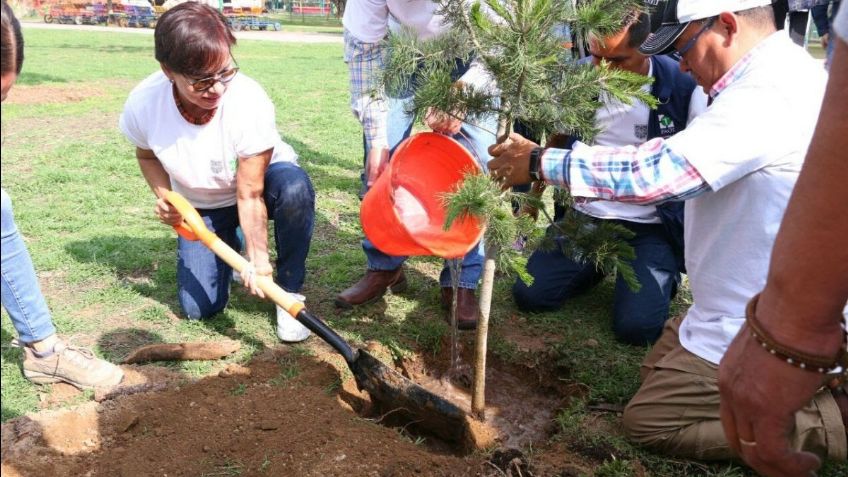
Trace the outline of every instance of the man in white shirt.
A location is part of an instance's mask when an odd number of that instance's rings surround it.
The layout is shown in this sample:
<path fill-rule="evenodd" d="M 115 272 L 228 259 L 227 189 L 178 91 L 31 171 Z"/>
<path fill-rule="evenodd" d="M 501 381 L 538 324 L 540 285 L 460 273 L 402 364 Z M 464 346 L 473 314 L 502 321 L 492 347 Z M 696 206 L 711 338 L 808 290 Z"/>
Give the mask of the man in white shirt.
<path fill-rule="evenodd" d="M 743 324 L 748 300 L 763 288 L 774 239 L 807 150 L 823 96 L 826 75 L 818 62 L 776 30 L 770 0 L 650 0 L 656 20 L 654 32 L 640 49 L 649 55 L 677 50 L 683 71 L 689 71 L 712 99 L 710 107 L 681 132 L 668 139 L 654 139 L 638 147 L 618 148 L 578 145 L 569 150 L 542 150 L 537 170 L 531 171 L 530 155 L 537 145 L 518 136 L 491 148 L 490 171 L 510 184 L 525 182 L 531 174 L 540 174 L 547 182 L 568 187 L 573 196 L 645 204 L 687 199 L 685 221 L 686 265 L 694 301 L 684 318 L 668 321 L 664 333 L 642 365 L 643 384 L 624 412 L 624 425 L 629 436 L 638 443 L 669 454 L 700 459 L 725 459 L 735 456 L 724 435 L 719 417 L 718 363 Z M 821 392 L 796 417 L 792 445 L 832 459 L 846 459 L 845 427 L 831 392 Z"/>
<path fill-rule="evenodd" d="M 438 4 L 430 0 L 350 0 L 346 6 L 344 16 L 345 60 L 349 67 L 352 110 L 363 126 L 365 157 L 365 170 L 362 177 L 362 195 L 379 176 L 389 159 L 390 152 L 404 139 L 410 135 L 414 117 L 406 113 L 406 107 L 413 96 L 411 91 L 406 91 L 397 98 L 388 97 L 383 90 L 374 94 L 383 70 L 385 55 L 389 54 L 384 40 L 389 31 L 396 32 L 403 27 L 423 40 L 435 38 L 446 30 L 443 17 L 436 12 Z M 384 254 L 365 237 L 362 243 L 367 259 L 367 270 L 364 277 L 336 297 L 335 304 L 342 309 L 376 301 L 389 289 L 398 293 L 407 287 L 402 267 L 406 258 Z M 497 126 L 493 117 L 484 124 L 473 125 L 449 115 L 433 112 L 425 116 L 424 123 L 434 131 L 453 136 L 477 159 L 483 169 L 489 157 L 486 152 L 487 146 L 495 141 L 494 132 Z M 485 255 L 481 242 L 464 257 L 459 279 L 457 322 L 460 329 L 472 329 L 476 326 L 478 307 L 474 292 L 480 276 Z M 453 79 L 477 87 L 487 87 L 491 78 L 477 61 L 469 64 L 458 64 Z M 440 276 L 442 306 L 446 307 L 452 300 L 451 275 L 446 265 Z"/>
<path fill-rule="evenodd" d="M 848 104 L 848 10 L 843 6 L 833 22 L 834 58 L 824 102 L 808 154 L 776 239 L 766 286 L 749 310 L 748 322 L 723 357 L 719 371 L 722 422 L 729 442 L 745 461 L 763 475 L 770 477 L 809 476 L 822 463 L 816 456 L 793 448 L 791 441 L 798 411 L 827 383 L 842 411 L 843 422 L 848 423 L 848 345 L 845 328 L 845 307 L 848 300 L 848 249 L 844 245 L 848 230 L 848 215 L 844 212 L 848 199 L 848 117 L 844 114 Z M 837 364 L 843 373 L 841 387 L 810 363 L 812 359 L 823 361 L 825 372 L 837 371 Z M 769 347 L 783 349 L 783 354 L 771 353 Z M 754 335 L 751 323 L 761 331 L 761 336 Z"/>

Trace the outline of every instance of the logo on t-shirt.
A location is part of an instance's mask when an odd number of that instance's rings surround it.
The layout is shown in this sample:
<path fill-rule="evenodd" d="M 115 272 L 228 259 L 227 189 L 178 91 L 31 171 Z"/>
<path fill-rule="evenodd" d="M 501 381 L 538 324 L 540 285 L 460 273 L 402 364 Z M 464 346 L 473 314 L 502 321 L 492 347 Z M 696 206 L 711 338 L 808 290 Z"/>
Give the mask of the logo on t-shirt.
<path fill-rule="evenodd" d="M 648 135 L 648 124 L 634 124 L 634 135 L 638 140 L 643 141 L 647 139 Z"/>
<path fill-rule="evenodd" d="M 662 137 L 673 135 L 676 132 L 673 120 L 669 117 L 663 114 L 658 114 L 659 132 Z"/>
<path fill-rule="evenodd" d="M 223 167 L 224 165 L 222 161 L 213 159 L 210 163 L 210 168 L 212 173 L 215 174 L 219 174 L 223 171 Z"/>

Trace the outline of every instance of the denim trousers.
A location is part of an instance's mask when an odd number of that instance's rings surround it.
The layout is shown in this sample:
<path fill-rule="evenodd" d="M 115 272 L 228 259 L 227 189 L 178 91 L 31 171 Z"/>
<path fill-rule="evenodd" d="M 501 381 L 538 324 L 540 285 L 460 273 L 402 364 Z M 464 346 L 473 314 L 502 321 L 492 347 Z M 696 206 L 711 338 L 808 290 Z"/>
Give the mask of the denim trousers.
<path fill-rule="evenodd" d="M 0 245 L 2 284 L 2 305 L 8 313 L 21 341 L 27 343 L 40 341 L 56 333 L 48 307 L 40 289 L 30 255 L 14 221 L 13 211 L 11 199 L 5 190 L 0 189 L 2 197 L 2 241 Z"/>
<path fill-rule="evenodd" d="M 496 142 L 495 132 L 498 125 L 494 116 L 477 121 L 475 125 L 464 123 L 460 131 L 453 137 L 469 151 L 484 171 L 487 170 L 488 154 L 488 147 Z M 413 115 L 406 113 L 413 97 L 409 96 L 401 98 L 388 98 L 388 139 L 391 156 L 399 143 L 410 136 L 414 120 Z M 461 288 L 476 289 L 485 259 L 485 250 L 482 240 L 463 257 L 458 286 Z M 366 237 L 361 243 L 367 258 L 367 266 L 369 270 L 395 270 L 403 264 L 408 257 L 387 255 L 376 248 Z M 449 288 L 452 282 L 449 268 L 446 263 L 440 275 L 440 286 Z M 365 173 L 362 177 L 362 196 L 367 189 Z M 366 143 L 364 158 L 368 156 L 369 149 Z"/>
<path fill-rule="evenodd" d="M 295 164 L 286 162 L 270 164 L 265 174 L 264 187 L 264 199 L 268 212 L 268 218 L 273 221 L 275 242 L 277 254 L 275 282 L 286 291 L 299 292 L 305 279 L 305 264 L 313 231 L 315 208 L 315 195 L 312 183 L 305 171 Z M 233 270 L 199 241 L 191 241 L 178 237 L 178 258 L 177 271 L 178 297 L 181 308 L 189 319 L 204 319 L 222 311 L 228 302 Z M 238 209 L 236 205 L 217 209 L 197 209 L 207 227 L 236 251 L 242 249 L 239 227 Z"/>
<path fill-rule="evenodd" d="M 653 343 L 659 338 L 668 315 L 670 302 L 676 292 L 681 280 L 677 258 L 662 224 L 645 224 L 623 221 L 616 221 L 636 234 L 627 242 L 635 248 L 636 258 L 630 262 L 642 287 L 638 292 L 632 292 L 621 276 L 617 276 L 614 293 L 613 316 L 613 329 L 616 339 L 624 343 L 642 345 Z M 550 250 L 536 250 L 531 256 L 527 265 L 528 272 L 535 278 L 531 287 L 518 279 L 513 287 L 513 295 L 517 305 L 523 311 L 550 311 L 558 309 L 568 300 L 588 291 L 604 278 L 604 274 L 597 270 L 593 263 L 583 263 L 575 261 L 563 253 L 561 247 L 557 246 Z"/>

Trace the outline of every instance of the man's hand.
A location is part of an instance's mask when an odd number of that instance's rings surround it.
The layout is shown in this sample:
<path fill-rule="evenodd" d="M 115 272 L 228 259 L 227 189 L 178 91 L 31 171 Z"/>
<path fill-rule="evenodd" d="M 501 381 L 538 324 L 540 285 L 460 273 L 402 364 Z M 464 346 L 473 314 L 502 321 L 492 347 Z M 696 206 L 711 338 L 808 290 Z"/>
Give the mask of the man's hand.
<path fill-rule="evenodd" d="M 510 186 L 530 183 L 532 181 L 529 172 L 529 157 L 532 150 L 539 145 L 516 133 L 512 133 L 509 137 L 499 143 L 489 147 L 488 153 L 495 158 L 488 162 L 488 169 L 492 177 L 503 182 L 505 186 Z"/>
<path fill-rule="evenodd" d="M 452 136 L 458 133 L 462 126 L 462 119 L 463 115 L 455 114 L 448 114 L 432 108 L 428 108 L 424 118 L 424 124 L 436 132 L 446 135 Z"/>
<path fill-rule="evenodd" d="M 180 213 L 168 201 L 163 198 L 158 198 L 156 202 L 155 212 L 160 221 L 165 224 L 171 226 L 175 226 L 181 223 L 183 219 Z"/>
<path fill-rule="evenodd" d="M 828 45 L 829 41 L 829 33 L 826 33 L 820 37 L 820 39 L 821 45 L 823 49 L 827 50 Z"/>
<path fill-rule="evenodd" d="M 808 404 L 824 380 L 821 374 L 792 366 L 763 349 L 746 327 L 739 333 L 722 359 L 719 370 L 719 386 L 721 394 L 721 419 L 729 445 L 755 470 L 768 477 L 783 477 L 812 476 L 821 463 L 818 457 L 810 453 L 795 451 L 790 447 L 789 437 L 795 423 L 795 412 Z"/>
<path fill-rule="evenodd" d="M 388 165 L 389 153 L 388 149 L 384 147 L 370 148 L 366 161 L 366 183 L 369 188 L 373 185 Z"/>

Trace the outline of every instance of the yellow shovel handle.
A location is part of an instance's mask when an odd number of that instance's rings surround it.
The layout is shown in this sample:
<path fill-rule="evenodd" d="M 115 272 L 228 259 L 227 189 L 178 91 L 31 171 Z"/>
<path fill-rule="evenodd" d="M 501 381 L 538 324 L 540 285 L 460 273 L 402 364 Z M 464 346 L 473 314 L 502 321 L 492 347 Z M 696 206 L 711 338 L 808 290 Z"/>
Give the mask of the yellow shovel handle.
<path fill-rule="evenodd" d="M 179 211 L 183 218 L 183 223 L 173 227 L 179 234 L 188 240 L 199 240 L 220 258 L 234 269 L 237 273 L 241 273 L 249 264 L 247 260 L 231 248 L 214 233 L 207 228 L 203 220 L 193 206 L 179 193 L 172 191 L 168 191 L 164 198 Z M 305 306 L 290 294 L 279 287 L 270 276 L 256 276 L 257 287 L 263 291 L 267 297 L 284 309 L 294 318 Z"/>

